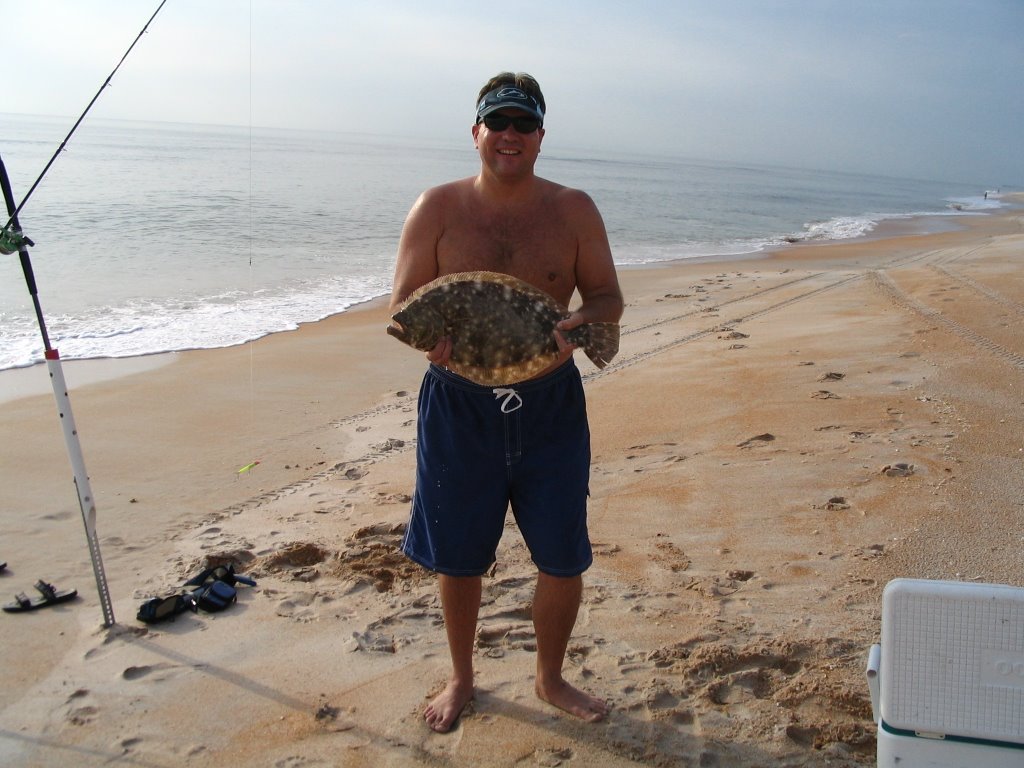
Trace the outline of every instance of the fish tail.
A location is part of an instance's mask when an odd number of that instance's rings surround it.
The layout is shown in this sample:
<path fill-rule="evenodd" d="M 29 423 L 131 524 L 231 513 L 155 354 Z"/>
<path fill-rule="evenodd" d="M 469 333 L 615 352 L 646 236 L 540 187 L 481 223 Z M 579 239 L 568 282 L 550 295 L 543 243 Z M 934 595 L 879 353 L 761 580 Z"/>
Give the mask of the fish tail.
<path fill-rule="evenodd" d="M 603 369 L 615 356 L 619 350 L 620 328 L 617 323 L 592 323 L 581 327 L 587 329 L 587 334 L 580 345 L 587 356 L 598 368 Z"/>

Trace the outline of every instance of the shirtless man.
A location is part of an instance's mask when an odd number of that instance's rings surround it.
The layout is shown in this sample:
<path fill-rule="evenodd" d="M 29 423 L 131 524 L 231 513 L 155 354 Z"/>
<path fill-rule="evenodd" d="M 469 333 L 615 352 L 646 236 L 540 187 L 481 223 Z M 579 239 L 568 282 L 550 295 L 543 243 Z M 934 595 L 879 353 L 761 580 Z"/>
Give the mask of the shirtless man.
<path fill-rule="evenodd" d="M 572 360 L 573 349 L 556 330 L 559 359 L 538 377 L 516 385 L 516 403 L 497 402 L 493 391 L 464 380 L 444 368 L 451 354 L 451 340 L 445 339 L 426 355 L 430 364 L 421 388 L 418 414 L 417 481 L 412 513 L 402 547 L 408 557 L 437 573 L 453 673 L 447 686 L 426 708 L 423 718 L 434 731 L 448 732 L 474 694 L 473 649 L 484 574 L 493 563 L 509 502 L 539 572 L 532 609 L 537 645 L 536 694 L 543 700 L 589 722 L 602 719 L 609 709 L 604 701 L 570 685 L 561 675 L 565 654 L 581 601 L 583 573 L 593 561 L 585 522 L 590 453 L 589 433 L 580 375 Z M 535 176 L 534 169 L 543 137 L 544 99 L 537 82 L 527 74 L 500 73 L 481 89 L 472 135 L 481 160 L 479 175 L 426 190 L 411 208 L 401 235 L 391 304 L 394 309 L 415 289 L 444 274 L 476 270 L 503 272 L 523 279 L 567 306 L 577 290 L 582 304 L 557 326 L 564 331 L 588 322 L 618 322 L 624 306 L 603 221 L 589 195 Z"/>

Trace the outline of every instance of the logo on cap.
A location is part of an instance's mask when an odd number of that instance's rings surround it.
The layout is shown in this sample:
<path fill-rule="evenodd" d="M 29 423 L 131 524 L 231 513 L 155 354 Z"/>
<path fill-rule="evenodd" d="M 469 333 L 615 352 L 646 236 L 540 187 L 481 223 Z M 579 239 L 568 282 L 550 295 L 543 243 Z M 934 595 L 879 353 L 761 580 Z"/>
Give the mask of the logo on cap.
<path fill-rule="evenodd" d="M 507 87 L 498 91 L 495 95 L 496 100 L 503 100 L 507 98 L 511 98 L 524 101 L 529 98 L 525 92 L 517 88 L 511 87 Z"/>

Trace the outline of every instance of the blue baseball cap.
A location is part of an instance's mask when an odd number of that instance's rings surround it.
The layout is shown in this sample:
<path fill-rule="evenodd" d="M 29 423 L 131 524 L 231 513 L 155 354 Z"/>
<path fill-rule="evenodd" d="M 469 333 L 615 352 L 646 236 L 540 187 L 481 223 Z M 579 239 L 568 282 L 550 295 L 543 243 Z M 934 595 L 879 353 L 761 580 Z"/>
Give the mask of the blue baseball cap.
<path fill-rule="evenodd" d="M 514 108 L 522 110 L 537 118 L 543 124 L 544 112 L 537 99 L 514 85 L 502 85 L 488 92 L 480 101 L 477 108 L 476 122 L 478 123 L 486 116 L 498 110 L 506 108 Z"/>

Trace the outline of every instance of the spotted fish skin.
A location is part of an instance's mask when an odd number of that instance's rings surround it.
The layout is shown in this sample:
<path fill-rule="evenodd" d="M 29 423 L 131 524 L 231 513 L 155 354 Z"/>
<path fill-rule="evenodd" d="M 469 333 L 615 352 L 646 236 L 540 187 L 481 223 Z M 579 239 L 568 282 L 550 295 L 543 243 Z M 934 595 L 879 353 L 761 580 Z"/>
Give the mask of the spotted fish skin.
<path fill-rule="evenodd" d="M 434 348 L 443 336 L 452 338 L 452 354 L 446 367 L 467 379 L 486 386 L 502 386 L 531 378 L 550 366 L 558 357 L 557 343 L 553 335 L 556 323 L 569 316 L 570 312 L 549 295 L 522 280 L 502 273 L 475 271 L 449 274 L 438 278 L 414 291 L 392 316 L 393 324 L 387 328 L 388 334 L 416 349 L 426 351 Z M 614 323 L 591 323 L 562 333 L 568 342 L 581 348 L 596 366 L 603 369 L 618 351 L 619 325 Z"/>

